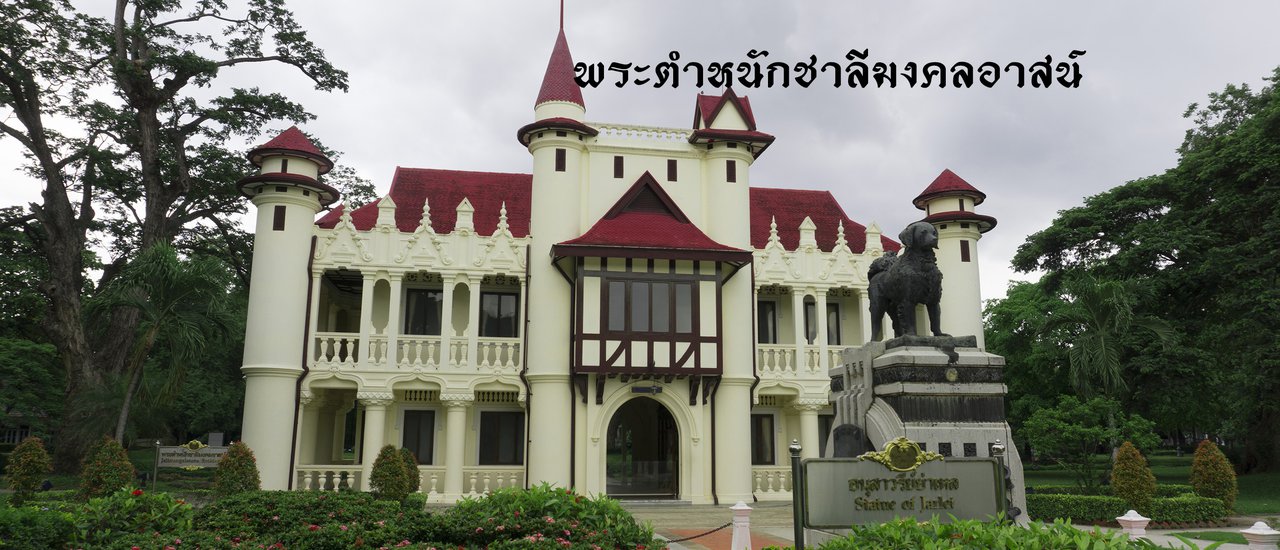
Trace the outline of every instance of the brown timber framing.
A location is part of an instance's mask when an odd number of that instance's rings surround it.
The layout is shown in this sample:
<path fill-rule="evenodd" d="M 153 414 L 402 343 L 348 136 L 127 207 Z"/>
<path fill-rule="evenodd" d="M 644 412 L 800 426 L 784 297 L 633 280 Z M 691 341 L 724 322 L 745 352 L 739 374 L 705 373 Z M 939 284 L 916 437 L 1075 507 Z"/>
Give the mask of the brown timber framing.
<path fill-rule="evenodd" d="M 676 273 L 676 260 L 669 261 L 665 272 L 656 272 L 652 261 L 647 262 L 645 271 L 635 271 L 632 258 L 625 258 L 625 271 L 610 271 L 607 267 L 608 258 L 601 258 L 601 269 L 586 269 L 584 257 L 577 257 L 574 263 L 574 306 L 573 373 L 624 374 L 629 376 L 716 376 L 722 372 L 723 343 L 720 334 L 722 325 L 721 288 L 726 268 L 736 271 L 738 266 L 726 266 L 719 262 L 714 262 L 714 273 L 703 274 L 701 261 L 693 261 L 691 273 Z M 610 330 L 608 324 L 610 282 L 638 282 L 672 282 L 671 290 L 667 293 L 669 321 L 665 331 L 650 331 Z M 701 281 L 713 281 L 716 286 L 715 336 L 702 336 Z M 690 326 L 688 332 L 677 332 L 676 285 L 686 284 L 690 290 Z M 601 280 L 600 312 L 586 312 L 583 279 L 588 276 Z M 593 365 L 584 365 L 584 341 L 600 341 L 599 356 Z M 650 359 L 647 365 L 632 365 L 631 348 L 636 343 L 647 346 L 647 355 Z M 656 367 L 652 360 L 657 342 L 668 342 L 667 367 Z M 584 334 L 583 320 L 587 314 L 599 314 L 600 334 Z M 712 365 L 703 364 L 701 346 L 707 342 L 716 346 L 716 359 Z M 625 285 L 623 321 L 630 321 L 632 304 L 630 286 Z M 613 354 L 607 353 L 606 342 L 620 342 Z M 687 343 L 688 347 L 683 353 L 677 354 L 677 343 Z"/>

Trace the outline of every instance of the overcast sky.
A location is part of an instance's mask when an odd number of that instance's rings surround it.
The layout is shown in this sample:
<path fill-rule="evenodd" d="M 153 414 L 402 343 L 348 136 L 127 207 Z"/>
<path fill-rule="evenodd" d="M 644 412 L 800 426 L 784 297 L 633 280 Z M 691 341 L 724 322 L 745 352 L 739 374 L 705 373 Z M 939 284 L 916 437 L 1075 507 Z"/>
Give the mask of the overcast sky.
<path fill-rule="evenodd" d="M 752 168 L 752 185 L 831 190 L 852 218 L 865 224 L 875 221 L 891 236 L 922 215 L 909 201 L 948 167 L 989 196 L 979 210 L 1000 220 L 979 244 L 984 298 L 1001 297 L 1010 278 L 1009 259 L 1026 236 L 1047 226 L 1057 211 L 1080 204 L 1083 197 L 1171 167 L 1188 122 L 1181 116 L 1186 107 L 1231 82 L 1258 87 L 1280 60 L 1280 2 L 1131 1 L 1047 2 L 1005 1 L 603 1 L 567 0 L 566 33 L 575 61 L 657 63 L 677 49 L 683 62 L 742 61 L 750 49 L 769 50 L 769 61 L 841 61 L 848 49 L 870 49 L 869 62 L 1033 62 L 1051 54 L 1057 62 L 1074 49 L 1089 52 L 1078 60 L 1084 76 L 1079 89 L 1018 89 L 1007 76 L 993 89 L 832 88 L 829 84 L 805 88 L 735 89 L 751 99 L 759 129 L 778 138 Z M 257 85 L 294 96 L 319 117 L 303 128 L 345 155 L 341 158 L 385 192 L 396 166 L 528 173 L 531 158 L 515 139 L 516 129 L 532 120 L 532 108 L 557 30 L 557 0 L 347 2 L 311 0 L 291 2 L 297 18 L 334 64 L 350 72 L 350 93 L 328 94 L 311 91 L 306 80 L 285 67 L 256 67 L 219 77 L 218 86 Z M 678 88 L 607 84 L 584 92 L 588 120 L 680 127 L 691 124 L 696 89 L 688 78 Z M 0 205 L 37 201 L 40 188 L 19 175 L 13 140 L 0 140 Z"/>

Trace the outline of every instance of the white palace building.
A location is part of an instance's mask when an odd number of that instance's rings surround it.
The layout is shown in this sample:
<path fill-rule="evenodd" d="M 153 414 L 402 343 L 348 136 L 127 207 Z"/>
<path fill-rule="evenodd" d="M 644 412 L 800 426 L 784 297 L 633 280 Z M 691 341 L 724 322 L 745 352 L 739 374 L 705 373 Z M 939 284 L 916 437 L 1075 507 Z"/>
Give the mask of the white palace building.
<path fill-rule="evenodd" d="M 420 461 L 421 490 L 446 503 L 497 488 L 548 482 L 587 494 L 711 503 L 791 498 L 787 443 L 798 438 L 806 458 L 821 455 L 831 428 L 828 368 L 838 363 L 840 350 L 869 341 L 867 274 L 871 261 L 900 245 L 877 227 L 855 223 L 828 192 L 752 187 L 751 167 L 775 138 L 759 129 L 749 100 L 732 92 L 696 96 L 690 129 L 589 122 L 563 30 L 557 38 L 529 123 L 515 134 L 532 159 L 531 174 L 398 168 L 387 195 L 371 205 L 348 207 L 322 177 L 333 164 L 295 127 L 249 153 L 261 172 L 238 183 L 258 210 L 243 370 L 246 380 L 243 439 L 256 453 L 264 488 L 303 490 L 365 489 L 377 450 L 388 444 L 412 449 Z M 948 333 L 982 335 L 976 242 L 996 220 L 973 212 L 986 196 L 946 170 L 913 201 L 939 229 L 938 263 L 944 274 L 943 327 Z M 928 441 L 940 449 L 965 443 Z"/>

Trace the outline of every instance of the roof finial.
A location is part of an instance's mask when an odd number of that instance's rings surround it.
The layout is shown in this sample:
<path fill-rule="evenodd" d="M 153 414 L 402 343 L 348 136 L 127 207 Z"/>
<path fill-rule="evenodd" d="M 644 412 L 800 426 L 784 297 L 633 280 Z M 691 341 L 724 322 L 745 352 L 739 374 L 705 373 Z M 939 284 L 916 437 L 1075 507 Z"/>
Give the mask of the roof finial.
<path fill-rule="evenodd" d="M 559 28 L 560 32 L 564 30 L 564 0 L 560 0 L 560 11 Z"/>

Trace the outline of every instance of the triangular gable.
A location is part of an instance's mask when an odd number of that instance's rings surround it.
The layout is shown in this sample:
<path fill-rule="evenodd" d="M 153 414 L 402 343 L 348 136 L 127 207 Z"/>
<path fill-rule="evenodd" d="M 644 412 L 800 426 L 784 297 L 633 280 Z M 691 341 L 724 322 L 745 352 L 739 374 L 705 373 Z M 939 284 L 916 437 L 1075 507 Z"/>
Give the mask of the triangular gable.
<path fill-rule="evenodd" d="M 695 116 L 693 124 L 693 129 L 700 129 L 711 128 L 712 124 L 717 118 L 726 104 L 731 104 L 744 122 L 750 132 L 757 129 L 748 97 L 738 97 L 731 87 L 727 87 L 724 94 L 718 96 L 699 94 L 695 107 Z"/>
<path fill-rule="evenodd" d="M 601 218 L 606 219 L 612 219 L 625 212 L 643 212 L 664 213 L 682 223 L 691 223 L 688 218 L 660 185 L 650 172 L 646 171 L 637 180 Z"/>

